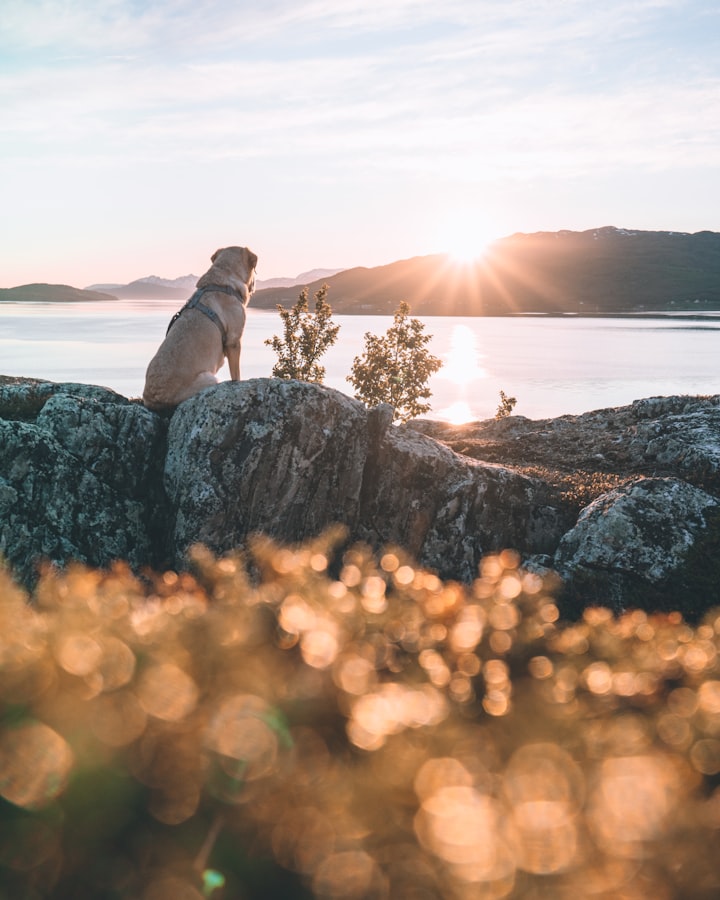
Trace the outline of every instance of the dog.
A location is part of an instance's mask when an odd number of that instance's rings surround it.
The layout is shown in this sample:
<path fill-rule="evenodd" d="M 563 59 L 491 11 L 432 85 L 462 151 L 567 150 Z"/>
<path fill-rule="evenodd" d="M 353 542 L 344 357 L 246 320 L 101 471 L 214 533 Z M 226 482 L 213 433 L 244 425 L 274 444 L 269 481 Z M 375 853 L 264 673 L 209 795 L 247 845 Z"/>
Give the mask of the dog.
<path fill-rule="evenodd" d="M 231 379 L 237 382 L 240 378 L 240 356 L 241 340 L 246 320 L 246 307 L 254 289 L 257 255 L 250 250 L 241 246 L 218 249 L 211 257 L 212 267 L 197 281 L 197 290 L 170 322 L 165 338 L 147 368 L 143 397 L 144 406 L 155 411 L 169 410 L 201 391 L 218 383 L 216 375 L 227 357 Z"/>

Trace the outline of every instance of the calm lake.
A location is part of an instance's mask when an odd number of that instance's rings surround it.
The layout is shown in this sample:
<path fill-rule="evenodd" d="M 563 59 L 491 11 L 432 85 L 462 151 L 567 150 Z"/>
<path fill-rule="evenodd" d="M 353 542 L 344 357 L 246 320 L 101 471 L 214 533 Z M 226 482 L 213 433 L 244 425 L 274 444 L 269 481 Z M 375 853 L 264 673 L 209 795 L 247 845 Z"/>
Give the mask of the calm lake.
<path fill-rule="evenodd" d="M 659 395 L 720 393 L 720 313 L 702 318 L 611 318 L 599 319 L 530 317 L 508 318 L 424 317 L 431 350 L 445 365 L 432 379 L 432 417 L 454 421 L 490 418 L 496 413 L 500 390 L 518 399 L 514 413 L 537 419 L 624 405 L 641 398 Z M 0 303 L 0 374 L 105 385 L 128 397 L 141 396 L 146 366 L 164 336 L 170 317 L 183 304 L 175 301 L 128 300 L 102 303 Z M 337 343 L 325 356 L 326 384 L 352 396 L 352 386 L 346 380 L 354 357 L 363 351 L 365 333 L 384 334 L 393 318 L 380 316 L 334 316 L 341 327 Z M 242 347 L 241 366 L 243 379 L 269 376 L 276 357 L 263 340 L 283 331 L 278 313 L 250 309 Z M 219 374 L 221 381 L 229 377 L 226 367 Z"/>

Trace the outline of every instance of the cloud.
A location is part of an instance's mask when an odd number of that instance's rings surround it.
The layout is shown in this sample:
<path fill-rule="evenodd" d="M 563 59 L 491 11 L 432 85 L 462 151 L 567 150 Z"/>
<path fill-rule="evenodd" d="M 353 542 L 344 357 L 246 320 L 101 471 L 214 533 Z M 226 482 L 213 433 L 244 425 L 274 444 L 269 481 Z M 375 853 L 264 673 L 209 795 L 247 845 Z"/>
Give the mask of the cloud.
<path fill-rule="evenodd" d="M 720 151 L 720 63 L 712 45 L 720 8 L 691 0 L 451 0 L 233 0 L 154 0 L 153 4 L 126 0 L 1 0 L 0 5 L 0 89 L 3 193 L 20 203 L 32 196 L 33 214 L 28 233 L 43 210 L 65 208 L 87 180 L 99 196 L 108 196 L 118 220 L 132 221 L 135 203 L 157 196 L 157 223 L 176 189 L 192 203 L 204 191 L 222 188 L 259 206 L 267 199 L 330 206 L 337 215 L 375 215 L 371 228 L 397 232 L 396 220 L 377 211 L 420 202 L 419 197 L 502 195 L 507 184 L 525 199 L 530 184 L 586 183 L 611 178 L 624 187 L 637 173 L 717 170 Z M 97 215 L 102 203 L 78 196 L 77 204 Z"/>
<path fill-rule="evenodd" d="M 152 51 L 157 58 L 188 58 L 208 50 L 242 53 L 244 47 L 252 54 L 254 40 L 266 41 L 271 53 L 273 43 L 285 48 L 311 41 L 315 53 L 321 44 L 342 38 L 360 39 L 380 34 L 396 45 L 431 43 L 435 35 L 446 33 L 486 35 L 485 45 L 496 42 L 516 51 L 537 46 L 567 44 L 586 39 L 601 43 L 643 33 L 658 15 L 674 10 L 693 12 L 693 5 L 680 0 L 607 0 L 602 4 L 589 4 L 584 0 L 444 0 L 443 4 L 432 0 L 293 0 L 205 2 L 201 0 L 159 0 L 147 5 L 128 0 L 104 0 L 103 4 L 86 0 L 4 0 L 0 8 L 0 46 L 7 50 L 55 49 L 61 57 L 80 53 L 96 57 L 127 53 L 130 47 L 140 54 Z"/>
<path fill-rule="evenodd" d="M 719 150 L 720 79 L 697 74 L 679 80 L 673 70 L 631 78 L 595 65 L 603 43 L 622 31 L 626 37 L 662 4 L 607 4 L 580 18 L 575 4 L 449 3 L 445 6 L 406 0 L 388 11 L 382 3 L 318 2 L 297 5 L 275 4 L 273 22 L 278 34 L 294 20 L 350 30 L 365 8 L 365 28 L 406 25 L 413 15 L 416 29 L 439 21 L 469 26 L 454 32 L 413 34 L 389 49 L 362 41 L 312 54 L 279 52 L 272 41 L 254 49 L 255 59 L 236 54 L 198 52 L 192 59 L 177 61 L 166 54 L 109 58 L 109 51 L 126 45 L 131 24 L 151 42 L 161 23 L 174 39 L 195 23 L 201 46 L 215 36 L 217 5 L 195 4 L 172 15 L 159 4 L 151 17 L 128 17 L 125 3 L 110 4 L 123 39 L 106 35 L 97 59 L 66 58 L 60 66 L 40 62 L 0 76 L 7 160 L 19 165 L 76 160 L 94 165 L 141 162 L 226 159 L 313 160 L 332 170 L 445 174 L 472 180 L 564 174 L 574 177 L 624 166 L 711 165 Z M 48 39 L 58 40 L 58 30 L 91 19 L 90 35 L 96 35 L 97 17 L 85 4 L 66 4 L 67 17 L 49 26 Z M 223 12 L 223 22 L 231 32 L 245 17 L 242 5 Z M 266 13 L 249 17 L 257 30 L 271 21 Z M 591 32 L 596 36 L 590 48 L 576 42 L 579 36 Z M 532 18 L 524 23 L 518 9 Z"/>

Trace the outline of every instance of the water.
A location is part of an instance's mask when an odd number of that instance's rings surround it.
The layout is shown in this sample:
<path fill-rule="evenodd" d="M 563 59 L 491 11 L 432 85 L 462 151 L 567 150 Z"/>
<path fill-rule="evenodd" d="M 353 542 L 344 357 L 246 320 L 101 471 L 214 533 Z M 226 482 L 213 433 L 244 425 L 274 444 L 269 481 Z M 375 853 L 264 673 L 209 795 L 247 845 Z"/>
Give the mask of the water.
<path fill-rule="evenodd" d="M 498 406 L 500 389 L 518 400 L 514 412 L 534 419 L 627 404 L 639 398 L 659 395 L 720 393 L 719 355 L 720 317 L 709 315 L 704 318 L 595 319 L 530 317 L 510 318 L 427 317 L 425 332 L 433 336 L 429 349 L 446 364 L 431 380 L 433 417 L 457 421 L 493 417 Z M 146 366 L 164 336 L 169 319 L 181 304 L 175 301 L 128 300 L 102 303 L 0 303 L 0 374 L 105 385 L 128 397 L 141 396 Z M 334 316 L 341 327 L 338 342 L 325 356 L 326 384 L 352 396 L 352 387 L 346 380 L 354 357 L 363 351 L 365 332 L 383 334 L 392 322 L 391 316 Z M 240 361 L 243 378 L 269 377 L 276 356 L 263 340 L 283 331 L 278 313 L 250 309 Z M 230 376 L 226 367 L 218 374 L 222 381 Z"/>

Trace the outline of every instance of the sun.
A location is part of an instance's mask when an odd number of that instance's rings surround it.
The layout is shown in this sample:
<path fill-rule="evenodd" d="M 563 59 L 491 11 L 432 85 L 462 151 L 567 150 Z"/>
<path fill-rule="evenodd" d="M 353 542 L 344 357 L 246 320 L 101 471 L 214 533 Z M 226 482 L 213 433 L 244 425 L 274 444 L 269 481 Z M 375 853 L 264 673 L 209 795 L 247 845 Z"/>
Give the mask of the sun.
<path fill-rule="evenodd" d="M 460 214 L 450 215 L 441 222 L 438 229 L 438 241 L 441 251 L 446 254 L 455 264 L 471 264 L 481 260 L 495 239 L 491 234 L 482 218 L 470 212 Z"/>
<path fill-rule="evenodd" d="M 453 262 L 463 264 L 469 264 L 480 260 L 485 254 L 490 242 L 486 239 L 480 238 L 473 233 L 455 235 L 449 244 L 447 252 Z"/>

